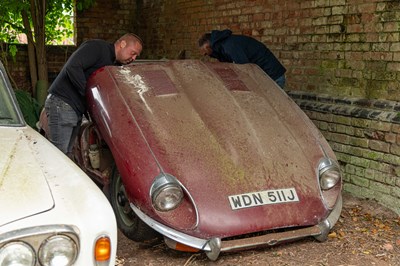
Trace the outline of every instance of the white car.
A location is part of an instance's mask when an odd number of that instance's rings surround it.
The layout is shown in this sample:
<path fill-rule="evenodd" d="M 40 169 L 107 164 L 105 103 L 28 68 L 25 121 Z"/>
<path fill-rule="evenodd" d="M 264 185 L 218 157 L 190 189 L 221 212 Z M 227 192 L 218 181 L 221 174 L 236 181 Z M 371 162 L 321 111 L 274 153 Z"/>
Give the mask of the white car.
<path fill-rule="evenodd" d="M 115 217 L 111 206 L 103 193 L 79 167 L 41 135 L 25 123 L 4 68 L 0 61 L 0 265 L 40 266 L 52 266 L 75 265 L 83 266 L 98 265 L 115 265 L 117 242 L 117 227 Z"/>

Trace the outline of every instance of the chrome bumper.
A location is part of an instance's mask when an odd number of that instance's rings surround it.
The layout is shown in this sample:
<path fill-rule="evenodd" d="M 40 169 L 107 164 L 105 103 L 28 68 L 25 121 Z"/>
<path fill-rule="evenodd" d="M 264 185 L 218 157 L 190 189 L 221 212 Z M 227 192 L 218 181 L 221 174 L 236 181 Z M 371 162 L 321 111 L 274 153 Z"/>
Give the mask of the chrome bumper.
<path fill-rule="evenodd" d="M 339 219 L 342 207 L 342 197 L 340 196 L 336 205 L 328 217 L 317 225 L 309 227 L 282 232 L 273 233 L 259 236 L 240 239 L 223 241 L 219 238 L 206 239 L 202 239 L 188 235 L 168 227 L 150 218 L 131 203 L 131 207 L 138 217 L 153 229 L 161 234 L 165 237 L 177 242 L 206 252 L 207 256 L 212 260 L 216 260 L 221 252 L 229 252 L 248 249 L 265 246 L 272 246 L 280 243 L 287 242 L 311 236 L 315 237 L 317 240 L 322 241 L 326 240 L 330 230 Z"/>

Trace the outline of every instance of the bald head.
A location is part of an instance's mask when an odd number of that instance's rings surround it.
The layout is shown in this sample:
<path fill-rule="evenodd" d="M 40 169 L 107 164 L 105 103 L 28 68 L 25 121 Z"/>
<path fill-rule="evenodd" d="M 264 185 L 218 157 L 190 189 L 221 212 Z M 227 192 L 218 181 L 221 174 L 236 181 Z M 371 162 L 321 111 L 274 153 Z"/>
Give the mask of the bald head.
<path fill-rule="evenodd" d="M 134 59 L 135 61 L 137 56 L 140 56 L 140 54 L 143 48 L 143 43 L 140 37 L 135 34 L 131 33 L 127 33 L 119 38 L 114 44 L 115 48 L 116 57 L 116 61 L 122 64 L 130 64 Z"/>
<path fill-rule="evenodd" d="M 119 38 L 116 42 L 119 43 L 117 42 L 125 41 L 130 43 L 135 42 L 139 42 L 143 47 L 143 42 L 141 38 L 135 34 L 131 33 L 127 33 L 125 34 Z"/>

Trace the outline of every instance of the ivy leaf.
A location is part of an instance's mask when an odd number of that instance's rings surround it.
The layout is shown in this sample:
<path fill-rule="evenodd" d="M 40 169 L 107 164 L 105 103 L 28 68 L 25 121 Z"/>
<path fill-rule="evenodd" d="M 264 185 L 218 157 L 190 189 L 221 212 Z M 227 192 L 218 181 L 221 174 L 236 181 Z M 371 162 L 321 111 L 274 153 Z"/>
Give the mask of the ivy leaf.
<path fill-rule="evenodd" d="M 18 50 L 16 45 L 10 45 L 9 48 L 9 52 L 14 59 Z"/>

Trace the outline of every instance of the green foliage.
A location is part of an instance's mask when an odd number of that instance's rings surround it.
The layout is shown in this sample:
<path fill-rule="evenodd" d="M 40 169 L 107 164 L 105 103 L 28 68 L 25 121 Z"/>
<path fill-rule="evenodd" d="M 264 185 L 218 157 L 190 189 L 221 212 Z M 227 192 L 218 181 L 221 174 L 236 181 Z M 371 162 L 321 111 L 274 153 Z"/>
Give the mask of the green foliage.
<path fill-rule="evenodd" d="M 61 44 L 65 43 L 72 44 L 74 35 L 73 14 L 74 0 L 46 0 L 45 19 L 45 24 L 46 44 Z M 27 33 L 27 29 L 24 28 L 22 18 L 22 12 L 27 12 L 30 22 L 31 29 L 33 29 L 31 10 L 31 0 L 0 0 L 0 42 L 11 43 L 18 43 L 18 34 Z M 95 0 L 76 0 L 76 5 L 78 12 L 89 8 L 95 3 Z"/>
<path fill-rule="evenodd" d="M 40 114 L 41 109 L 40 106 L 34 98 L 32 98 L 28 92 L 21 90 L 15 90 L 15 95 L 24 117 L 24 119 L 28 125 L 30 125 L 32 128 L 36 128 L 36 123 L 38 122 Z"/>
<path fill-rule="evenodd" d="M 46 44 L 61 44 L 65 43 L 69 44 L 73 44 L 74 29 L 73 22 L 73 0 L 53 0 L 47 2 L 46 13 L 45 25 L 46 39 Z"/>
<path fill-rule="evenodd" d="M 26 6 L 26 1 L 22 1 L 2 0 L 0 3 L 0 40 L 5 42 L 10 43 L 16 42 L 17 33 L 23 32 L 22 22 L 21 11 L 29 7 Z"/>
<path fill-rule="evenodd" d="M 15 59 L 16 53 L 17 53 L 17 49 L 16 45 L 9 45 L 8 50 L 9 48 L 8 52 L 9 52 L 13 59 Z"/>
<path fill-rule="evenodd" d="M 73 8 L 74 0 L 46 0 L 45 17 L 45 26 L 46 44 L 62 44 L 67 40 L 70 40 L 66 42 L 70 44 L 73 42 L 74 25 L 73 27 Z M 24 33 L 26 34 L 28 29 L 24 28 L 22 18 L 22 12 L 26 12 L 30 21 L 30 25 L 33 32 L 32 16 L 30 4 L 32 3 L 28 0 L 1 0 L 0 5 L 0 41 L 8 43 L 18 43 L 18 34 Z M 89 7 L 94 3 L 94 0 L 77 0 L 77 4 Z"/>
<path fill-rule="evenodd" d="M 82 11 L 91 7 L 95 2 L 95 0 L 77 0 L 76 6 L 78 11 Z"/>
<path fill-rule="evenodd" d="M 4 45 L 0 46 L 0 60 L 2 61 L 3 65 L 7 67 L 7 57 L 9 54 L 14 61 L 16 60 L 16 58 L 17 49 L 16 45 L 12 44 L 2 44 Z"/>

